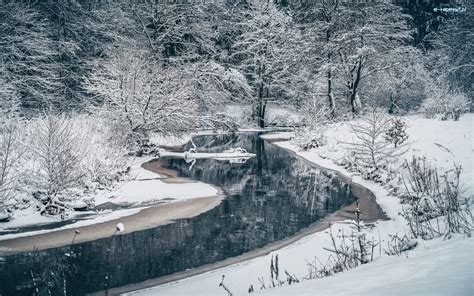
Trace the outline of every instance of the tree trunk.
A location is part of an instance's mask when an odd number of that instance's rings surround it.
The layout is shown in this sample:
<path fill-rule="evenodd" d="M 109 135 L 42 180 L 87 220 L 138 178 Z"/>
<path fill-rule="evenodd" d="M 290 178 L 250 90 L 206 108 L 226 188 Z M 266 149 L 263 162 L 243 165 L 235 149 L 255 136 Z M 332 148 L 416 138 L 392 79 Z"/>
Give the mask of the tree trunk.
<path fill-rule="evenodd" d="M 258 125 L 260 128 L 264 128 L 265 126 L 265 118 L 266 104 L 266 100 L 263 100 L 259 102 L 258 113 Z"/>
<path fill-rule="evenodd" d="M 393 95 L 390 95 L 390 107 L 388 111 L 389 114 L 393 114 L 394 112 L 395 106 L 396 108 L 395 101 L 393 98 Z"/>
<path fill-rule="evenodd" d="M 328 90 L 327 94 L 328 96 L 328 100 L 330 112 L 331 117 L 335 118 L 336 117 L 335 106 L 334 98 L 332 90 L 332 74 L 331 70 L 328 70 L 327 74 Z"/>
<path fill-rule="evenodd" d="M 357 115 L 359 113 L 360 103 L 360 99 L 358 93 L 358 86 L 360 82 L 361 78 L 362 60 L 362 58 L 359 58 L 359 59 L 356 71 L 356 75 L 352 83 L 351 84 L 351 92 L 350 99 L 351 107 L 353 115 Z"/>
<path fill-rule="evenodd" d="M 328 88 L 327 90 L 328 100 L 330 112 L 331 117 L 335 118 L 336 117 L 335 106 L 334 98 L 332 90 L 332 72 L 330 68 L 329 68 L 327 72 L 327 82 Z M 329 44 L 330 38 L 330 32 L 329 27 L 326 31 L 326 44 Z M 328 52 L 327 56 L 328 60 L 329 64 L 331 60 L 331 52 Z M 327 19 L 328 24 L 330 20 L 329 18 L 328 18 Z"/>
<path fill-rule="evenodd" d="M 258 125 L 260 128 L 264 128 L 265 126 L 265 118 L 266 100 L 263 99 L 264 94 L 264 89 L 263 85 L 260 85 L 258 93 L 258 98 L 257 115 Z"/>

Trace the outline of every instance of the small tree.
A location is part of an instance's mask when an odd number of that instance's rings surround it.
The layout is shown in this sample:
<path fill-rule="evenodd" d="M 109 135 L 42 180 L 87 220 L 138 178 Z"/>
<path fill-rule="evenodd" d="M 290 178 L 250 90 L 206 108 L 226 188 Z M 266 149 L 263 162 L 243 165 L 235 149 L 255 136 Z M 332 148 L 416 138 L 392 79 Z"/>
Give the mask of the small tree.
<path fill-rule="evenodd" d="M 408 139 L 408 135 L 406 131 L 406 122 L 400 118 L 396 117 L 391 119 L 390 123 L 391 123 L 384 136 L 385 140 L 391 143 L 393 143 L 395 148 L 402 144 Z"/>
<path fill-rule="evenodd" d="M 441 86 L 437 83 L 430 88 L 428 92 L 428 98 L 423 103 L 420 110 L 429 118 L 433 118 L 439 115 L 441 116 L 441 120 L 445 120 L 452 119 L 456 121 L 460 118 L 461 114 L 468 112 L 470 105 L 470 101 L 465 94 L 457 90 L 450 90 L 449 87 L 446 83 L 440 82 Z"/>
<path fill-rule="evenodd" d="M 56 214 L 63 213 L 65 208 L 60 194 L 78 184 L 84 175 L 80 168 L 83 155 L 81 148 L 79 134 L 73 128 L 71 121 L 63 115 L 46 114 L 45 117 L 40 119 L 37 126 L 35 139 L 31 146 L 32 153 L 35 161 L 35 173 L 33 182 L 42 190 L 45 192 L 44 207 L 41 213 Z"/>
<path fill-rule="evenodd" d="M 364 177 L 368 179 L 379 179 L 381 169 L 386 169 L 388 164 L 394 161 L 406 151 L 400 145 L 393 147 L 391 142 L 387 141 L 386 135 L 391 125 L 391 119 L 379 109 L 373 108 L 366 114 L 359 117 L 356 121 L 348 123 L 353 138 L 352 142 L 345 142 L 349 151 L 351 158 L 348 165 L 353 167 L 358 171 L 365 174 Z"/>

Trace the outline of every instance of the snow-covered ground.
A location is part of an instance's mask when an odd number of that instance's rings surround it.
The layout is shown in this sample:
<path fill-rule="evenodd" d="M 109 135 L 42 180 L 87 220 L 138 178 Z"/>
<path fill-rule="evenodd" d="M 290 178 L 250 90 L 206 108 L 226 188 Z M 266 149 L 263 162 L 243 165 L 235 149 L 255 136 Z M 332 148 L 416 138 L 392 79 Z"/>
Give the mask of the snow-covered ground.
<path fill-rule="evenodd" d="M 314 262 L 316 256 L 321 262 L 325 262 L 330 253 L 322 248 L 330 246 L 328 234 L 324 232 L 312 234 L 290 245 L 270 254 L 175 282 L 132 293 L 134 295 L 227 295 L 219 284 L 225 274 L 224 284 L 235 295 L 246 295 L 251 284 L 257 293 L 276 295 L 462 295 L 473 295 L 474 239 L 459 234 L 448 240 L 440 238 L 429 241 L 418 240 L 418 247 L 400 256 L 386 256 L 383 251 L 387 248 L 387 234 L 409 234 L 404 219 L 398 215 L 402 207 L 397 198 L 389 195 L 384 186 L 365 180 L 335 164 L 344 152 L 339 142 L 350 140 L 351 136 L 347 127 L 342 124 L 337 124 L 327 131 L 328 144 L 321 149 L 301 152 L 289 141 L 277 143 L 283 147 L 294 151 L 299 155 L 322 166 L 340 171 L 374 192 L 379 203 L 390 219 L 386 221 L 379 221 L 373 229 L 367 231 L 369 238 L 380 239 L 382 243 L 377 248 L 374 262 L 324 279 L 303 281 L 297 285 L 260 291 L 259 277 L 263 279 L 268 289 L 270 278 L 270 261 L 272 256 L 278 253 L 280 270 L 286 270 L 300 279 L 308 274 L 307 262 Z M 466 194 L 474 194 L 474 180 L 473 175 L 474 163 L 474 139 L 473 134 L 474 114 L 465 114 L 458 122 L 450 121 L 440 121 L 413 116 L 407 117 L 410 148 L 404 157 L 410 159 L 412 155 L 424 155 L 436 164 L 440 170 L 451 168 L 453 161 L 462 165 L 464 171 L 461 178 Z M 343 221 L 333 225 L 333 231 L 349 231 L 349 225 Z M 273 139 L 289 135 L 272 135 Z"/>
<path fill-rule="evenodd" d="M 138 213 L 145 206 L 162 202 L 175 202 L 198 197 L 203 197 L 214 196 L 219 192 L 216 188 L 210 185 L 200 182 L 178 183 L 166 183 L 158 178 L 164 178 L 158 174 L 142 168 L 142 164 L 152 159 L 152 157 L 135 158 L 132 162 L 130 175 L 132 179 L 124 182 L 112 190 L 103 190 L 95 195 L 95 206 L 110 202 L 124 207 L 124 209 L 114 210 L 105 210 L 97 212 L 91 211 L 74 213 L 66 219 L 73 220 L 77 219 L 77 215 L 89 214 L 90 216 L 86 220 L 82 220 L 60 227 L 48 230 L 40 230 L 4 235 L 0 235 L 0 241 L 2 240 L 48 232 L 90 225 L 112 220 Z M 37 211 L 31 207 L 15 212 L 15 215 L 11 221 L 0 224 L 0 233 L 10 231 L 17 228 L 53 223 L 62 221 L 59 217 L 49 217 L 43 216 Z M 134 206 L 135 208 L 127 209 L 128 206 Z"/>
<path fill-rule="evenodd" d="M 146 158 L 138 158 L 132 165 L 131 175 L 134 177 L 134 180 L 129 181 L 120 186 L 115 190 L 96 198 L 96 206 L 107 202 L 111 202 L 115 204 L 121 205 L 125 204 L 132 205 L 148 204 L 163 201 L 180 201 L 192 198 L 199 197 L 215 196 L 218 193 L 216 188 L 201 182 L 177 183 L 167 183 L 161 180 L 157 179 L 163 177 L 158 174 L 145 169 L 140 165 L 152 159 L 148 157 Z"/>

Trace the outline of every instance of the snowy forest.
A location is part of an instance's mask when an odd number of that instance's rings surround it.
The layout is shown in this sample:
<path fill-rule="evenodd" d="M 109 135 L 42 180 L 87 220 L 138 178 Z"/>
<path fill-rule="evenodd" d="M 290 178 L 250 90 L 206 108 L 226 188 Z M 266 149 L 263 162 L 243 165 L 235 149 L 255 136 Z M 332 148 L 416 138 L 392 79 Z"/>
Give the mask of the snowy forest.
<path fill-rule="evenodd" d="M 473 156 L 474 36 L 474 5 L 469 1 L 394 0 L 390 1 L 194 0 L 51 0 L 17 1 L 0 0 L 0 256 L 0 277 L 11 279 L 10 283 L 31 281 L 27 289 L 19 284 L 0 284 L 0 295 L 85 294 L 158 277 L 233 257 L 288 237 L 309 226 L 302 213 L 308 211 L 312 223 L 351 204 L 352 194 L 360 201 L 352 207 L 351 222 L 342 226 L 347 235 L 330 228 L 330 246 L 315 248 L 333 255 L 306 265 L 302 257 L 295 268 L 287 257 L 287 268 L 310 270 L 305 277 L 278 267 L 278 255 L 267 255 L 265 263 L 255 265 L 263 277 L 203 277 L 202 286 L 214 286 L 203 295 L 240 295 L 239 288 L 251 294 L 297 283 L 301 286 L 295 295 L 311 295 L 312 286 L 304 285 L 303 279 L 322 278 L 351 268 L 408 251 L 419 252 L 419 241 L 472 235 Z M 167 206 L 219 196 L 189 216 L 167 217 L 167 221 L 201 219 L 199 214 L 231 201 L 236 191 L 245 194 L 249 189 L 251 203 L 238 209 L 239 223 L 253 228 L 237 231 L 231 242 L 241 244 L 240 231 L 245 232 L 249 240 L 261 224 L 272 233 L 281 225 L 261 211 L 251 212 L 264 205 L 263 195 L 282 210 L 287 229 L 260 242 L 252 242 L 226 257 L 214 257 L 199 265 L 179 265 L 176 270 L 148 274 L 131 282 L 120 282 L 110 261 L 127 247 L 113 237 L 151 227 L 125 223 L 120 218 Z M 108 267 L 98 273 L 97 286 L 76 290 L 70 263 L 56 262 L 44 267 L 26 267 L 8 276 L 9 248 L 16 254 L 61 247 L 109 237 L 102 259 Z M 373 211 L 380 213 L 368 219 L 353 184 L 358 182 L 374 196 Z M 112 222 L 111 233 L 90 236 L 80 226 Z M 69 234 L 45 245 L 35 235 L 56 228 Z M 159 295 L 186 295 L 200 284 L 195 280 Z M 472 240 L 453 239 L 453 252 L 472 249 Z M 351 181 L 310 165 L 299 158 L 348 175 Z M 274 199 L 284 187 L 291 199 L 286 204 Z M 48 267 L 64 273 L 64 281 L 47 275 Z M 471 257 L 464 271 L 468 281 L 474 279 Z M 474 291 L 463 282 L 457 295 L 467 295 Z M 290 157 L 279 150 L 297 152 L 298 160 L 284 160 Z M 159 235 L 166 233 L 179 226 L 163 226 Z M 265 134 L 261 137 L 245 136 L 249 132 Z M 171 235 L 170 245 L 182 239 Z M 268 275 L 268 256 L 271 256 L 270 279 Z M 293 225 L 293 214 L 302 223 Z M 154 295 L 159 291 L 151 290 L 142 295 Z M 324 240 L 320 229 L 316 241 Z M 286 295 L 284 290 L 268 295 Z M 288 193 L 299 189 L 297 197 Z"/>

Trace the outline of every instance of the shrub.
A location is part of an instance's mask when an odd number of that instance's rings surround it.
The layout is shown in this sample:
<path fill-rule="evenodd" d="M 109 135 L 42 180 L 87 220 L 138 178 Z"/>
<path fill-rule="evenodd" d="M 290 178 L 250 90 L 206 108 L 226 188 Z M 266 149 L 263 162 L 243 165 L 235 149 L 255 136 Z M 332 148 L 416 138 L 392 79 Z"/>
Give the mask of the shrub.
<path fill-rule="evenodd" d="M 406 162 L 406 166 L 408 173 L 402 178 L 405 189 L 405 193 L 402 197 L 402 202 L 409 204 L 404 208 L 401 214 L 407 221 L 412 235 L 416 238 L 430 239 L 442 235 L 448 237 L 453 233 L 463 233 L 470 236 L 473 224 L 473 219 L 470 209 L 470 203 L 471 197 L 464 196 L 460 187 L 460 177 L 462 170 L 460 166 L 455 165 L 453 169 L 440 174 L 436 168 L 427 163 L 426 158 L 418 157 L 413 157 L 412 162 Z"/>
<path fill-rule="evenodd" d="M 423 103 L 421 107 L 421 111 L 429 118 L 434 118 L 441 115 L 441 120 L 447 120 L 452 119 L 456 121 L 459 119 L 462 114 L 468 112 L 470 105 L 470 101 L 464 93 L 456 91 L 439 90 L 434 90 L 428 95 L 430 95 Z"/>

